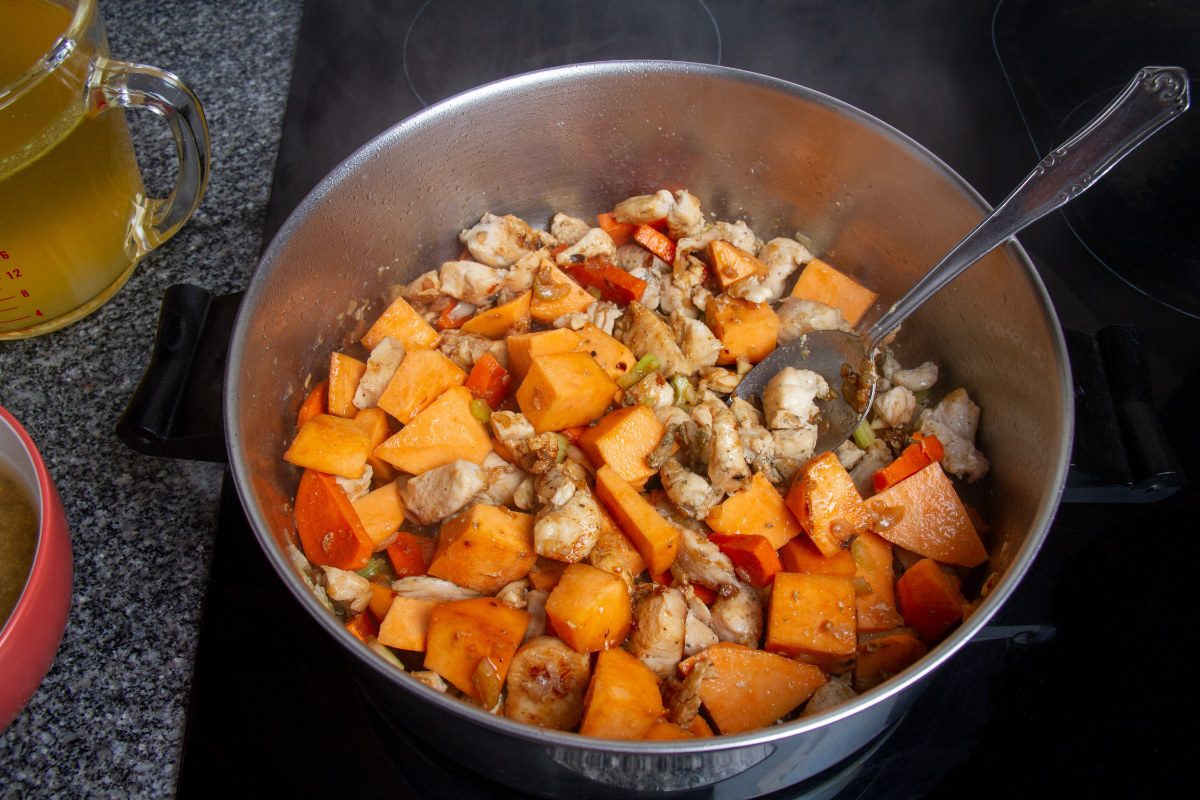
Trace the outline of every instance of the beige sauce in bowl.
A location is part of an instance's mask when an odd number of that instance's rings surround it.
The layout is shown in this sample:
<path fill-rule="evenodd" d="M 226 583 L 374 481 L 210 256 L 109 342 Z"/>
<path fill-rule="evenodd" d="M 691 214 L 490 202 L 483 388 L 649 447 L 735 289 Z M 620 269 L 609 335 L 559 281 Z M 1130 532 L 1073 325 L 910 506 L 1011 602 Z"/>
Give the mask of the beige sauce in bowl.
<path fill-rule="evenodd" d="M 36 511 L 24 487 L 7 469 L 7 465 L 0 464 L 0 629 L 6 623 L 21 594 L 27 580 L 34 556 L 37 542 L 38 523 Z"/>

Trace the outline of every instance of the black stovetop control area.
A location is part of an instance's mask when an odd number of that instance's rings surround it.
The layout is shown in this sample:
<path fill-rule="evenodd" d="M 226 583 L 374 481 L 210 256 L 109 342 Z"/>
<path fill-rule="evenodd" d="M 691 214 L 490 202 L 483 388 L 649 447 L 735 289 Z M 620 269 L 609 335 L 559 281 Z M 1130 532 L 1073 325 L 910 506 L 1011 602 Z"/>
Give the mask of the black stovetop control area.
<path fill-rule="evenodd" d="M 1198 508 L 1195 410 L 1200 356 L 1200 228 L 1190 217 L 1195 194 L 1200 111 L 1192 110 L 1119 167 L 1069 213 L 1052 215 L 1020 237 L 1046 284 L 1064 327 L 1086 336 L 1118 323 L 1138 330 L 1149 384 L 1140 399 L 1158 414 L 1187 483 L 1157 503 L 1065 503 L 1027 578 L 985 631 L 933 674 L 915 708 L 866 753 L 849 754 L 845 765 L 772 797 L 830 796 L 827 787 L 837 781 L 837 798 L 1003 797 L 1071 790 L 1075 796 L 1145 796 L 1164 791 L 1182 744 L 1175 733 L 1190 670 L 1174 669 L 1189 573 L 1174 567 L 1196 555 L 1191 535 Z M 1135 0 L 803 0 L 687 0 L 583 2 L 451 0 L 309 0 L 305 7 L 267 224 L 268 239 L 322 176 L 372 137 L 431 103 L 485 82 L 542 67 L 605 59 L 652 58 L 713 63 L 765 73 L 833 95 L 894 125 L 942 158 L 992 203 L 998 203 L 1046 150 L 1096 112 L 1142 65 L 1181 65 L 1200 76 L 1200 7 Z M 178 789 L 180 797 L 209 797 L 235 788 L 295 796 L 507 798 L 521 795 L 463 769 L 382 720 L 359 690 L 341 652 L 297 606 L 261 553 L 227 479 L 223 496 Z"/>

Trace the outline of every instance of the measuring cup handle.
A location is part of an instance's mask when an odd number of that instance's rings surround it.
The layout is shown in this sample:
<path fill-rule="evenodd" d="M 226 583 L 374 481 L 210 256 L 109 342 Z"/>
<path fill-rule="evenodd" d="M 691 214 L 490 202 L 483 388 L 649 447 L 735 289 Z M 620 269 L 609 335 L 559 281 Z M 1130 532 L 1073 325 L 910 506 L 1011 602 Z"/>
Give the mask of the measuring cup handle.
<path fill-rule="evenodd" d="M 141 225 L 146 250 L 153 249 L 176 233 L 197 207 L 206 188 L 210 169 L 210 146 L 206 121 L 199 100 L 176 76 L 154 67 L 99 58 L 89 83 L 92 107 L 100 112 L 107 106 L 147 109 L 166 120 L 174 136 L 179 167 L 177 182 L 168 198 L 149 200 L 150 218 Z"/>

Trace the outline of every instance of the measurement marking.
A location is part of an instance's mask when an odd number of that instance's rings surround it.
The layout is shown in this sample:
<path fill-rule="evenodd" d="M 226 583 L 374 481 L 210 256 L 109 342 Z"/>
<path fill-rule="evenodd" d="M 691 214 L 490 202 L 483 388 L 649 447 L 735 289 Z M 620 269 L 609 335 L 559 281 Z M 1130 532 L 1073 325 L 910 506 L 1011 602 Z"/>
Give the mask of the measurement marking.
<path fill-rule="evenodd" d="M 4 325 L 29 319 L 31 318 L 31 315 L 25 315 L 27 316 L 20 317 L 4 320 L 0 320 L 0 325 Z"/>

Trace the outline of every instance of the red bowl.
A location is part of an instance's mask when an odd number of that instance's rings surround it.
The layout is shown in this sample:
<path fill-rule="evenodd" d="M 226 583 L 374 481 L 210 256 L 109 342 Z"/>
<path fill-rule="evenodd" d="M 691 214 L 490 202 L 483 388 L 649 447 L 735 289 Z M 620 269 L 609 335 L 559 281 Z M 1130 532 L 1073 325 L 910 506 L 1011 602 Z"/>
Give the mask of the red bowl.
<path fill-rule="evenodd" d="M 0 466 L 26 486 L 38 510 L 39 533 L 33 562 L 23 590 L 11 614 L 0 630 L 0 707 L 0 730 L 4 730 L 21 711 L 37 689 L 51 666 L 64 632 L 71 600 L 73 569 L 69 532 L 60 496 L 32 439 L 12 415 L 0 406 Z"/>

